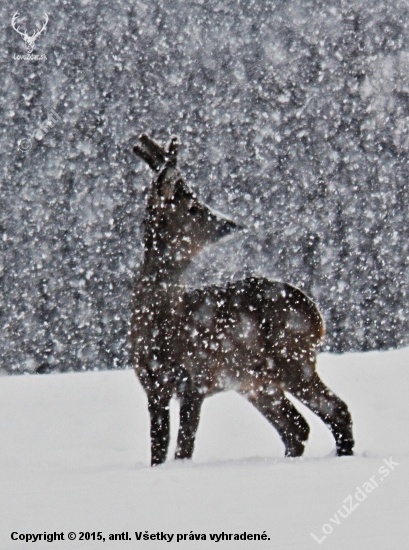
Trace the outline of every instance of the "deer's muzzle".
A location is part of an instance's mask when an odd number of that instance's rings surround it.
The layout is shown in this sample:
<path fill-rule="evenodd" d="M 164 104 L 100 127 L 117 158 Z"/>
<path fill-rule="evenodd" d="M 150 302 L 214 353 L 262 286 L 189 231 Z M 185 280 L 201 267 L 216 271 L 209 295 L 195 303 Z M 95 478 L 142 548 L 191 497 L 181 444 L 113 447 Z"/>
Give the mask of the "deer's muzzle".
<path fill-rule="evenodd" d="M 227 238 L 225 237 L 232 236 L 236 233 L 240 231 L 246 230 L 245 226 L 238 224 L 231 220 L 222 220 L 218 229 L 217 234 L 217 240 Z"/>

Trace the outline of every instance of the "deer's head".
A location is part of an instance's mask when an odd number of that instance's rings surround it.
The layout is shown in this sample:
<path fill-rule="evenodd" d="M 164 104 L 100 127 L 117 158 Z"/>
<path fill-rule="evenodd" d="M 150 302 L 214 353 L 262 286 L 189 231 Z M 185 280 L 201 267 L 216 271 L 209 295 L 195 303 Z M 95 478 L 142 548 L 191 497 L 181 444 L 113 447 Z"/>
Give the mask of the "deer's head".
<path fill-rule="evenodd" d="M 165 263 L 174 262 L 185 264 L 205 247 L 230 235 L 242 228 L 234 222 L 213 211 L 199 200 L 185 181 L 177 167 L 177 159 L 179 148 L 179 141 L 177 137 L 172 136 L 167 146 L 163 147 L 144 133 L 140 137 L 140 144 L 133 148 L 134 153 L 144 160 L 156 173 L 152 183 L 148 201 L 145 222 L 145 249 L 156 253 L 163 258 Z"/>

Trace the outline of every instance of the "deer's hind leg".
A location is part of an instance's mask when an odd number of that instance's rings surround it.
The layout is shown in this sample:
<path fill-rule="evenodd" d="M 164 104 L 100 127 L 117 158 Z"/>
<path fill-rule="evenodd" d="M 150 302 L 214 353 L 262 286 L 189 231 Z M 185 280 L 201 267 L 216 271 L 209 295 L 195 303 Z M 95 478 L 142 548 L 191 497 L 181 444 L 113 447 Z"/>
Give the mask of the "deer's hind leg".
<path fill-rule="evenodd" d="M 331 431 L 336 443 L 336 451 L 338 456 L 348 456 L 353 454 L 354 442 L 352 428 L 352 420 L 351 415 L 346 404 L 325 385 L 315 370 L 315 360 L 296 364 L 287 363 L 285 371 L 291 375 L 284 376 L 285 380 L 284 387 L 312 411 L 321 418 Z"/>
<path fill-rule="evenodd" d="M 247 399 L 259 410 L 278 432 L 285 446 L 285 457 L 298 457 L 302 455 L 309 435 L 309 427 L 306 421 L 291 402 L 280 388 L 276 386 L 269 385 L 268 390 L 259 390 L 257 394 L 252 393 L 246 395 Z"/>

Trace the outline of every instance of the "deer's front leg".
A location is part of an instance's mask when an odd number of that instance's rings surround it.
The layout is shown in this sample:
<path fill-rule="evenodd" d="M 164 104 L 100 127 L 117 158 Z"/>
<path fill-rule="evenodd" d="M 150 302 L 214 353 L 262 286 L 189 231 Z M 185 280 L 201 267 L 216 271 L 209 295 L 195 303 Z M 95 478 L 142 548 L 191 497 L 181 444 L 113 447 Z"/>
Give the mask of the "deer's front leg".
<path fill-rule="evenodd" d="M 148 404 L 151 426 L 150 425 L 151 445 L 151 465 L 155 466 L 165 462 L 166 459 L 170 436 L 170 425 L 169 414 L 170 396 L 168 395 L 150 395 L 148 398 Z M 160 392 L 161 388 L 157 390 Z"/>
<path fill-rule="evenodd" d="M 194 448 L 195 438 L 199 423 L 201 406 L 204 398 L 197 390 L 194 389 L 190 390 L 186 390 L 181 399 L 180 414 L 180 422 L 175 459 L 190 459 L 192 456 Z"/>

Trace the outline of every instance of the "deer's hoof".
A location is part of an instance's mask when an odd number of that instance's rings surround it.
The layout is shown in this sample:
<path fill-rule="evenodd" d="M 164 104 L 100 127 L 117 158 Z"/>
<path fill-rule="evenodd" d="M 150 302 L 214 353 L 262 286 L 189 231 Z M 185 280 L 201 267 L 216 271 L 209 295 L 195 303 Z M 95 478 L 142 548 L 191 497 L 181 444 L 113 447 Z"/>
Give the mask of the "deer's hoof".
<path fill-rule="evenodd" d="M 285 456 L 290 458 L 294 458 L 302 456 L 304 452 L 305 447 L 305 443 L 303 442 L 296 442 L 286 448 Z"/>

